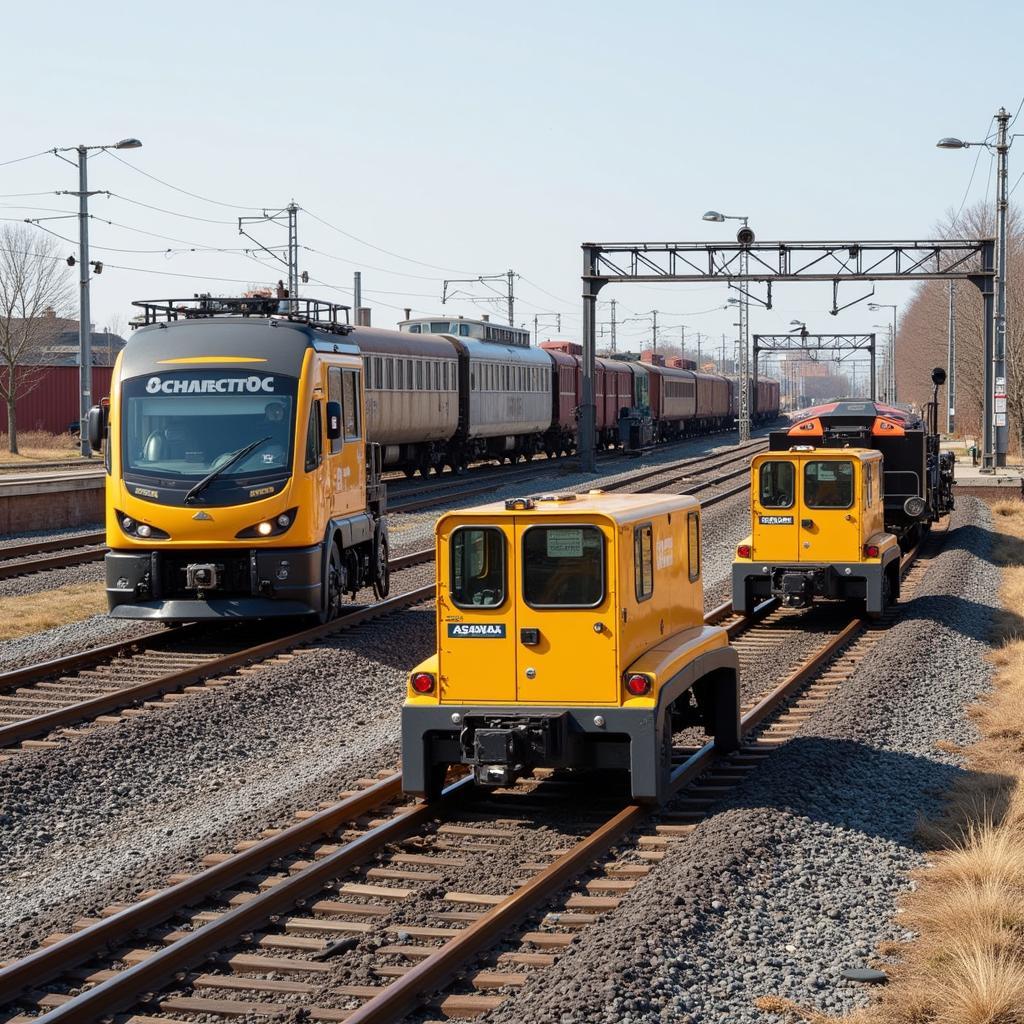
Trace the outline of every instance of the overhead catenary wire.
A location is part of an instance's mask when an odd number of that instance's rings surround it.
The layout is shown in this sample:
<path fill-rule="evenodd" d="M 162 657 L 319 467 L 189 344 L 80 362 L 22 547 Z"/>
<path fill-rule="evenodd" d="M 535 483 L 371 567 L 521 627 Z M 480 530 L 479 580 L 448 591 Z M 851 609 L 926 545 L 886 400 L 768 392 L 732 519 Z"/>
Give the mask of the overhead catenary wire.
<path fill-rule="evenodd" d="M 0 163 L 0 167 L 6 166 L 34 159 L 55 152 L 51 148 L 37 153 L 1 162 Z"/>

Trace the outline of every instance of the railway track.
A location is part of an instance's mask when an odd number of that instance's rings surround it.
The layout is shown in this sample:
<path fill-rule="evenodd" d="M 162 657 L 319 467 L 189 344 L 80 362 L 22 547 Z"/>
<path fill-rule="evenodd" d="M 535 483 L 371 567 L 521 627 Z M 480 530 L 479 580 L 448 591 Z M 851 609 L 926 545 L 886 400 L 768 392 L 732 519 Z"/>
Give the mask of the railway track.
<path fill-rule="evenodd" d="M 194 624 L 155 630 L 137 637 L 39 664 L 0 673 L 0 761 L 15 756 L 20 752 L 59 747 L 63 742 L 81 735 L 83 723 L 112 724 L 169 704 L 203 687 L 225 685 L 223 677 L 271 659 L 287 657 L 290 649 L 433 598 L 433 585 L 416 588 L 367 607 L 354 608 L 332 623 L 292 632 L 254 644 L 239 641 L 237 637 Z M 614 482 L 609 489 L 631 485 L 708 460 L 689 459 Z M 433 550 L 423 550 L 391 560 L 392 573 L 433 561 Z M 745 467 L 677 492 L 695 494 L 746 473 Z M 701 499 L 707 508 L 744 490 L 747 484 Z M 723 465 L 749 459 L 749 448 L 742 453 L 730 453 Z M 664 487 L 678 487 L 669 479 Z"/>
<path fill-rule="evenodd" d="M 541 771 L 507 789 L 480 794 L 465 777 L 450 782 L 439 804 L 403 800 L 397 774 L 361 781 L 361 788 L 227 853 L 210 855 L 196 874 L 172 877 L 165 888 L 143 895 L 137 903 L 106 907 L 97 918 L 78 921 L 71 933 L 53 936 L 37 951 L 0 969 L 0 1001 L 11 1022 L 90 1022 L 127 1011 L 137 1024 L 202 1015 L 208 1020 L 285 1015 L 312 1021 L 393 1022 L 416 1010 L 440 1011 L 445 1017 L 474 1017 L 493 1009 L 606 914 L 613 913 L 637 880 L 652 872 L 671 844 L 686 841 L 710 808 L 796 732 L 866 655 L 886 624 L 869 625 L 856 617 L 837 627 L 784 676 L 751 697 L 743 708 L 744 746 L 724 758 L 711 745 L 676 748 L 671 783 L 679 798 L 660 811 L 627 802 L 604 788 L 581 795 L 578 783 Z M 725 621 L 736 643 L 749 645 L 781 615 L 768 601 L 754 618 L 736 620 L 725 605 L 708 616 Z M 927 564 L 913 553 L 904 561 L 905 587 L 911 592 Z M 487 866 L 501 862 L 500 881 L 486 882 Z"/>
<path fill-rule="evenodd" d="M 195 623 L 162 629 L 128 640 L 0 674 L 0 761 L 22 751 L 51 748 L 80 734 L 81 723 L 113 724 L 122 718 L 145 713 L 162 700 L 164 708 L 194 687 L 224 685 L 218 677 L 245 670 L 248 666 L 286 655 L 295 648 L 433 598 L 434 585 L 414 588 L 367 606 L 355 607 L 331 622 L 294 631 L 255 644 L 232 642 L 232 636 Z M 391 573 L 432 562 L 435 554 L 431 548 L 390 560 Z"/>
<path fill-rule="evenodd" d="M 95 531 L 58 539 L 31 541 L 0 548 L 0 581 L 30 574 L 101 561 L 107 551 L 104 531 Z M 399 514 L 426 510 L 439 504 L 466 500 L 492 494 L 498 480 L 504 486 L 510 476 L 544 475 L 564 464 L 566 460 L 546 460 L 539 463 L 522 464 L 475 475 L 470 479 L 455 476 L 426 486 L 396 489 L 388 511 Z M 763 441 L 754 441 L 724 458 L 699 456 L 644 469 L 623 480 L 610 482 L 604 489 L 616 490 L 659 476 L 710 463 L 714 467 L 746 458 L 763 447 Z"/>

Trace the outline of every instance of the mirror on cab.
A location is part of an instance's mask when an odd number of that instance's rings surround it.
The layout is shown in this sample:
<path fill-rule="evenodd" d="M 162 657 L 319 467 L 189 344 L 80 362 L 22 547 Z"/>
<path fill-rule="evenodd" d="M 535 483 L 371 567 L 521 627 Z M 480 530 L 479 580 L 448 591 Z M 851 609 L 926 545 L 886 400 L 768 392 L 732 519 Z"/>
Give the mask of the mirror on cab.
<path fill-rule="evenodd" d="M 98 452 L 102 447 L 107 425 L 107 418 L 106 409 L 100 405 L 95 405 L 89 409 L 86 423 L 88 440 L 91 447 Z"/>
<path fill-rule="evenodd" d="M 341 419 L 342 415 L 341 402 L 329 401 L 326 406 L 327 418 L 327 437 L 331 440 L 338 440 L 342 435 L 342 426 Z"/>

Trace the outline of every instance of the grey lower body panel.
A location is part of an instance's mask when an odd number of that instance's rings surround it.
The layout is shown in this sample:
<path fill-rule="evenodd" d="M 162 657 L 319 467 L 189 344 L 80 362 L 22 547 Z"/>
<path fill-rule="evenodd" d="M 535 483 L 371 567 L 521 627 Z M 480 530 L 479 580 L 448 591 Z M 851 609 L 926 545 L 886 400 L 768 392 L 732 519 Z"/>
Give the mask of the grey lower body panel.
<path fill-rule="evenodd" d="M 758 602 L 770 597 L 777 597 L 785 604 L 800 607 L 810 603 L 815 597 L 844 600 L 863 599 L 868 613 L 877 614 L 883 611 L 883 579 L 893 561 L 898 561 L 898 552 L 883 563 L 794 563 L 782 564 L 734 563 L 732 569 L 732 609 L 739 614 L 749 613 Z"/>
<path fill-rule="evenodd" d="M 638 798 L 656 799 L 659 793 L 658 766 L 658 743 L 662 713 L 658 708 L 640 710 L 602 707 L 485 706 L 448 704 L 428 707 L 409 705 L 402 708 L 402 760 L 403 790 L 420 795 L 428 792 L 429 771 L 433 765 L 464 763 L 460 735 L 467 720 L 497 719 L 535 722 L 554 715 L 562 721 L 566 742 L 555 758 L 531 763 L 531 767 L 615 768 L 629 770 L 633 795 Z M 595 716 L 603 718 L 604 726 L 595 725 Z"/>
<path fill-rule="evenodd" d="M 181 621 L 276 617 L 319 613 L 322 604 L 323 546 L 319 544 L 300 548 L 204 549 L 188 550 L 165 548 L 142 551 L 111 550 L 105 555 L 106 590 L 111 617 L 118 618 Z M 216 566 L 217 586 L 201 592 L 187 588 L 187 567 L 195 564 Z"/>

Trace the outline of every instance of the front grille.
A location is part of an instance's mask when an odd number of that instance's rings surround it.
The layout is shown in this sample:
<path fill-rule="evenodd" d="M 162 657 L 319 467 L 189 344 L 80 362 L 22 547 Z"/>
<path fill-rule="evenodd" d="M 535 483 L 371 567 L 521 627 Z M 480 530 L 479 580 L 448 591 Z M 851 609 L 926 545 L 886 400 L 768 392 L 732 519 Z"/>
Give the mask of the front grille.
<path fill-rule="evenodd" d="M 211 597 L 244 597 L 253 596 L 250 567 L 250 550 L 211 551 L 207 549 L 195 551 L 169 551 L 156 553 L 159 587 L 158 599 L 196 598 L 196 590 L 186 588 L 187 567 L 192 564 L 212 565 L 216 567 L 218 580 L 216 588 L 202 593 Z"/>

